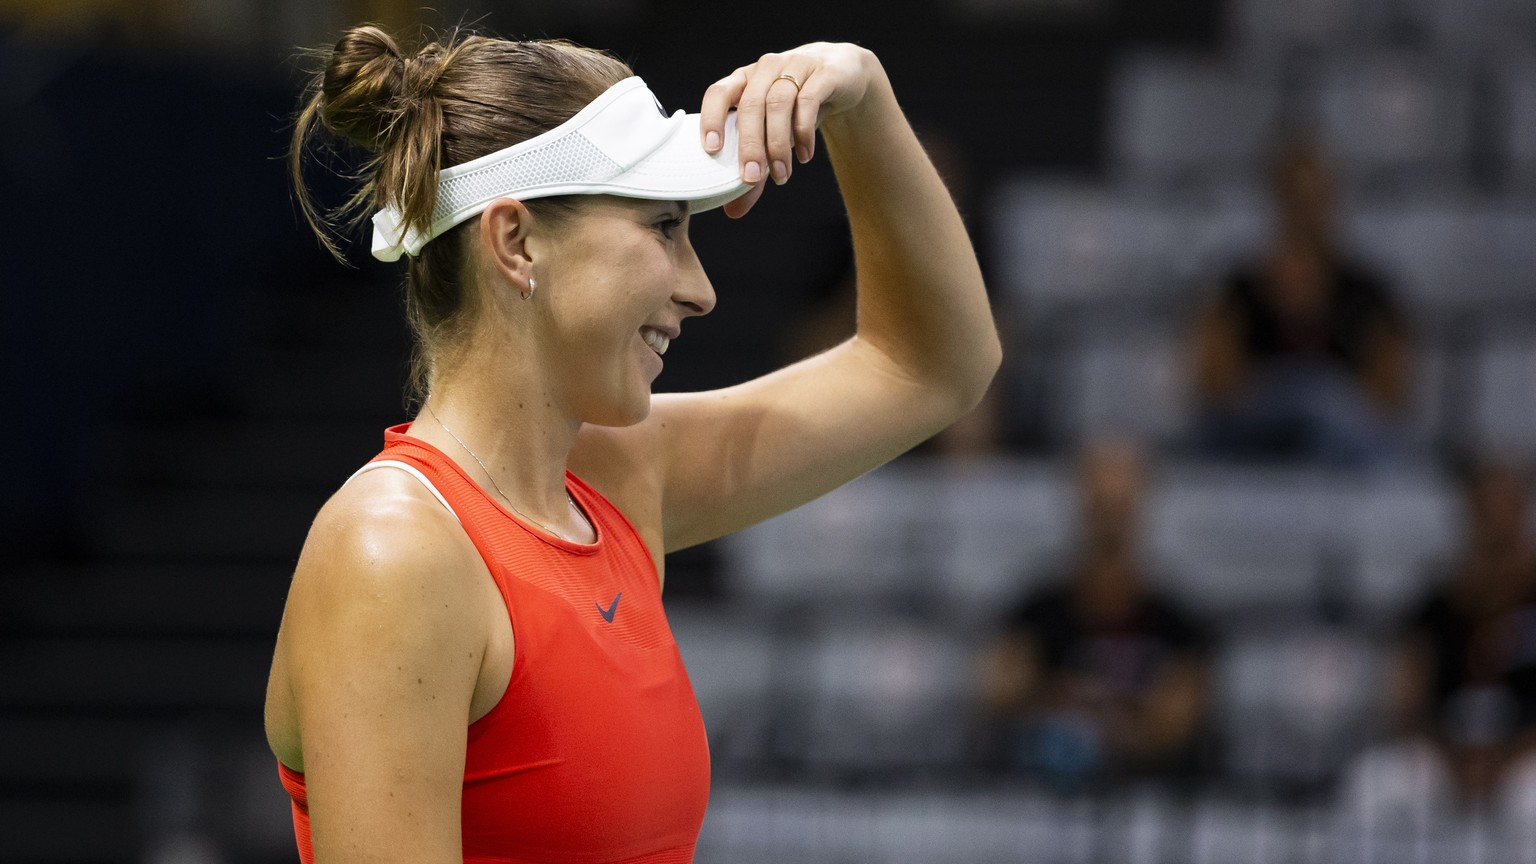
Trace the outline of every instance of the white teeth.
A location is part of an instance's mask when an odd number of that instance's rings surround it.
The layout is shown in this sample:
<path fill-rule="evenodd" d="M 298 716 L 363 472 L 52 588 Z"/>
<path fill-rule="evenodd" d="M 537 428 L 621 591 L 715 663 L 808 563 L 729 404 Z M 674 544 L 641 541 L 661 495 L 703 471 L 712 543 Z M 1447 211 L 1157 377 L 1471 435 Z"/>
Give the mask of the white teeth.
<path fill-rule="evenodd" d="M 654 350 L 659 355 L 664 355 L 670 343 L 670 339 L 658 331 L 650 328 L 642 328 L 641 333 L 642 337 L 646 344 Z"/>

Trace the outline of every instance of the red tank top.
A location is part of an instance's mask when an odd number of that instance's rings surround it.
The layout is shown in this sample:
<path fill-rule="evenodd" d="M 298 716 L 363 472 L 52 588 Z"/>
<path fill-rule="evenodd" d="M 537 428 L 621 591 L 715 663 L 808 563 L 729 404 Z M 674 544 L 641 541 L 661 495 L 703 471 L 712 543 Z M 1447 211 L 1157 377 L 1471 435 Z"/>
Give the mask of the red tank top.
<path fill-rule="evenodd" d="M 697 703 L 662 608 L 655 564 L 635 529 L 610 502 L 568 472 L 567 488 L 595 528 L 597 541 L 589 546 L 553 538 L 515 517 L 489 497 L 443 452 L 404 433 L 403 424 L 385 431 L 386 448 L 372 461 L 397 460 L 419 469 L 442 494 L 482 556 L 507 605 L 514 636 L 514 668 L 505 695 L 491 711 L 467 728 L 467 750 L 462 799 L 463 859 L 469 864 L 684 864 L 691 861 L 709 795 L 709 754 Z M 293 816 L 301 861 L 313 864 L 303 775 L 279 764 L 280 778 L 293 800 Z"/>

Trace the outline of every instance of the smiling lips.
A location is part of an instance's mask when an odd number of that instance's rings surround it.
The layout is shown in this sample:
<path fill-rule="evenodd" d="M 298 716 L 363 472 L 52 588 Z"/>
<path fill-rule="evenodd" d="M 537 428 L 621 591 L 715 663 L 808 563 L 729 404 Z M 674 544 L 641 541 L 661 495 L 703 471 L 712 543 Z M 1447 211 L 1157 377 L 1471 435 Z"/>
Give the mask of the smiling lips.
<path fill-rule="evenodd" d="M 650 327 L 642 327 L 640 331 L 643 341 L 659 355 L 665 355 L 671 339 L 660 331 Z"/>

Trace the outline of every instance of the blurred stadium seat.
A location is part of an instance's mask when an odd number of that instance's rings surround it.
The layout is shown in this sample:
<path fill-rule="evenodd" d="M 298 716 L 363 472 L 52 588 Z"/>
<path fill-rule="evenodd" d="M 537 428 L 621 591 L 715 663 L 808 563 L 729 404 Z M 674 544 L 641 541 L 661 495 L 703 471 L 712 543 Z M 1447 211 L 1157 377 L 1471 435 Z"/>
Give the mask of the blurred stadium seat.
<path fill-rule="evenodd" d="M 1478 348 L 1474 358 L 1473 406 L 1471 436 L 1477 450 L 1511 458 L 1536 459 L 1536 331 L 1490 334 Z"/>
<path fill-rule="evenodd" d="M 974 649 L 957 631 L 925 621 L 871 610 L 859 616 L 844 614 L 819 616 L 814 628 L 791 651 L 784 697 L 795 709 L 791 745 L 781 754 L 806 767 L 813 776 L 881 779 L 929 770 L 951 772 L 965 765 L 967 736 L 973 726 L 968 712 L 975 681 Z"/>
<path fill-rule="evenodd" d="M 1273 150 L 1282 104 L 1282 89 L 1277 66 L 1243 66 L 1173 54 L 1139 54 L 1126 57 L 1116 66 L 1110 86 L 1110 154 L 1112 174 L 1129 182 L 1171 188 L 1192 183 L 1246 182 L 1263 172 Z"/>
<path fill-rule="evenodd" d="M 910 595 L 915 584 L 927 575 L 914 528 L 932 516 L 922 491 L 922 476 L 897 464 L 861 477 L 802 507 L 727 537 L 721 545 L 726 562 L 726 589 L 743 603 L 763 604 L 768 609 L 816 605 L 828 600 L 857 603 L 881 602 Z"/>
<path fill-rule="evenodd" d="M 934 540 L 926 546 L 934 552 L 931 593 L 938 601 L 933 607 L 964 626 L 993 626 L 1039 579 L 1052 577 L 1052 567 L 1069 554 L 1075 519 L 1075 499 L 1067 473 L 1056 463 L 999 459 L 931 465 Z"/>
<path fill-rule="evenodd" d="M 1471 82 L 1444 66 L 1433 65 L 1416 55 L 1362 52 L 1341 55 L 1325 66 L 1317 86 L 1318 131 L 1325 147 L 1346 181 L 1386 182 L 1395 185 L 1420 185 L 1427 181 L 1452 182 L 1464 176 L 1470 165 L 1473 113 Z"/>
<path fill-rule="evenodd" d="M 782 648 L 773 630 L 773 622 L 764 616 L 675 601 L 667 606 L 666 615 L 686 666 L 702 714 L 709 739 L 712 763 L 728 773 L 747 774 L 769 758 L 770 733 L 774 720 L 778 681 L 784 675 Z"/>
<path fill-rule="evenodd" d="M 1399 619 L 1434 585 L 1436 566 L 1445 565 L 1456 552 L 1461 530 L 1461 502 L 1449 479 L 1432 470 L 1375 475 L 1352 484 L 1347 516 L 1353 541 L 1352 551 L 1354 580 L 1351 608 L 1360 622 L 1384 626 Z"/>
<path fill-rule="evenodd" d="M 1101 326 L 1084 328 L 1086 332 L 1076 333 L 1064 349 L 1059 368 L 1050 377 L 1052 387 L 1058 397 L 1053 413 L 1059 440 L 1068 442 L 1127 435 L 1150 442 L 1174 443 L 1188 431 L 1194 411 L 1188 328 L 1143 322 L 1138 326 Z"/>
<path fill-rule="evenodd" d="M 1515 202 L 1490 201 L 1463 195 L 1438 194 L 1405 200 L 1364 200 L 1349 209 L 1344 226 L 1349 246 L 1385 272 L 1419 323 L 1442 332 L 1484 318 L 1532 311 L 1536 248 L 1528 239 L 1536 234 L 1536 206 Z"/>
<path fill-rule="evenodd" d="M 1323 584 L 1344 553 L 1337 531 L 1345 504 L 1324 475 L 1300 472 L 1191 466 L 1165 472 L 1149 501 L 1149 549 L 1163 587 L 1195 609 L 1216 619 L 1232 621 L 1235 614 L 1265 617 L 1305 614 L 1315 610 L 1324 602 Z"/>
<path fill-rule="evenodd" d="M 997 265 L 1005 291 L 1035 325 L 1049 327 L 1060 315 L 1132 304 L 1140 306 L 1157 305 L 1160 295 L 1168 290 L 1171 275 L 1168 250 L 1174 247 L 1177 229 L 1166 207 L 1146 197 L 1139 200 L 1118 196 L 1094 184 L 1069 181 L 1022 178 L 998 190 L 993 217 L 999 247 Z"/>
<path fill-rule="evenodd" d="M 1151 312 L 1185 314 L 1196 299 L 1208 293 L 1221 266 L 1258 249 L 1268 218 L 1267 205 L 1252 184 L 1216 185 L 1175 195 L 1158 195 L 1147 189 L 1123 188 L 1083 181 L 1021 176 L 999 188 L 992 211 L 993 228 L 999 242 L 996 261 L 1001 287 L 1035 327 L 1046 333 L 1073 318 L 1138 317 Z"/>
<path fill-rule="evenodd" d="M 1502 135 L 1502 146 L 1511 184 L 1526 191 L 1536 190 L 1536 51 L 1528 50 L 1507 64 L 1500 84 Z"/>
<path fill-rule="evenodd" d="M 1329 787 L 1353 755 L 1379 731 L 1383 654 L 1377 646 L 1347 629 L 1321 627 L 1294 622 L 1287 626 L 1273 626 L 1259 630 L 1229 628 L 1213 688 L 1217 731 L 1224 751 L 1223 776 L 1241 788 L 1293 794 L 1312 793 Z"/>
<path fill-rule="evenodd" d="M 1366 35 L 1371 28 L 1373 0 L 1230 0 L 1225 7 L 1228 41 L 1247 57 L 1302 50 L 1316 52 L 1345 46 L 1352 40 Z"/>
<path fill-rule="evenodd" d="M 1295 861 L 1304 860 L 1303 844 L 1307 837 L 1304 814 L 1246 805 L 1236 802 L 1215 799 L 1198 802 L 1191 814 L 1189 861 L 1193 864 L 1229 864 Z"/>

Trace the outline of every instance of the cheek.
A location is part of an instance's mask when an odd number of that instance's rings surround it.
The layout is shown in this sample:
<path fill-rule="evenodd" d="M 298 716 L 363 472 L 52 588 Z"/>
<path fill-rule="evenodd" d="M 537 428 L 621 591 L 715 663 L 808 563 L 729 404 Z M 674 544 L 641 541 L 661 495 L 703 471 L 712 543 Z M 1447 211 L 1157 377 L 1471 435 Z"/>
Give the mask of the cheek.
<path fill-rule="evenodd" d="M 677 276 L 675 263 L 667 247 L 644 231 L 630 237 L 627 232 L 613 231 L 604 243 L 591 242 L 564 260 L 575 263 L 550 271 L 552 315 L 563 355 L 583 365 L 634 361 L 639 349 L 645 347 L 639 336 L 639 328 L 665 307 Z"/>

